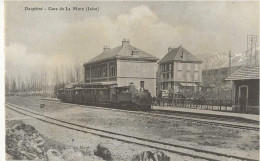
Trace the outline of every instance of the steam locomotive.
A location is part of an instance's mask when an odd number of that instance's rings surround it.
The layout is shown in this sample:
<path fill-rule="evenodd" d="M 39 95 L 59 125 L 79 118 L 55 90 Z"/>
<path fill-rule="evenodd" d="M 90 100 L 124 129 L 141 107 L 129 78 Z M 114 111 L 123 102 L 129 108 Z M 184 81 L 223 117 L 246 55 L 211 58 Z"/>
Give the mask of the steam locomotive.
<path fill-rule="evenodd" d="M 62 102 L 79 104 L 92 105 L 108 106 L 114 108 L 128 109 L 137 110 L 147 110 L 151 109 L 152 102 L 152 98 L 151 93 L 147 90 L 143 89 L 137 90 L 133 84 L 127 86 L 123 86 L 119 87 L 115 84 L 109 84 L 109 85 L 98 83 L 87 84 L 86 82 L 81 84 L 74 84 L 70 86 L 66 86 L 63 88 L 58 90 L 57 96 Z"/>

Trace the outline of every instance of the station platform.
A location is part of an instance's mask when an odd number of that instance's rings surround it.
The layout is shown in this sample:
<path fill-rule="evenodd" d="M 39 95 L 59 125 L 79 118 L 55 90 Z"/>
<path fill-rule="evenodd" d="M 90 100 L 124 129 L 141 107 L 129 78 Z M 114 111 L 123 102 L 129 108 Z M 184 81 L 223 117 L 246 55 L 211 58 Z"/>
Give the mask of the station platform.
<path fill-rule="evenodd" d="M 238 113 L 230 112 L 207 110 L 200 109 L 184 108 L 177 107 L 163 106 L 153 106 L 152 109 L 156 110 L 165 111 L 169 111 L 183 113 L 189 113 L 201 115 L 208 115 L 218 117 L 216 116 L 226 117 L 241 118 L 249 120 L 258 121 L 260 120 L 259 117 L 259 115 L 251 114 Z"/>
<path fill-rule="evenodd" d="M 231 112 L 231 110 L 229 111 L 218 111 L 210 110 L 200 109 L 184 108 L 168 106 L 152 106 L 152 109 L 162 111 L 169 111 L 181 113 L 204 115 L 207 115 L 215 117 L 221 116 L 222 117 L 240 118 L 249 120 L 258 121 L 260 122 L 260 120 L 259 115 L 252 114 L 238 113 Z M 60 101 L 59 99 L 55 98 L 42 98 L 42 100 L 55 101 Z"/>
<path fill-rule="evenodd" d="M 42 100 L 55 101 L 61 101 L 59 99 L 55 98 L 42 98 Z"/>

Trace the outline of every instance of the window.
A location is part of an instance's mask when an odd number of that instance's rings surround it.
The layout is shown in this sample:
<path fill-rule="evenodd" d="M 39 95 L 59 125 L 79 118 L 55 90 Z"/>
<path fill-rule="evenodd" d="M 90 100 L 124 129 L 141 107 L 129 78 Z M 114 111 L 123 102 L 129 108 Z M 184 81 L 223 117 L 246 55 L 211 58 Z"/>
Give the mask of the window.
<path fill-rule="evenodd" d="M 165 64 L 164 67 L 164 71 L 167 71 L 167 64 Z"/>
<path fill-rule="evenodd" d="M 144 81 L 140 81 L 140 88 L 144 88 Z"/>
<path fill-rule="evenodd" d="M 170 62 L 169 66 L 169 70 L 172 70 L 172 64 Z"/>
<path fill-rule="evenodd" d="M 186 79 L 187 81 L 191 81 L 190 72 L 191 71 L 187 71 L 186 74 Z"/>
<path fill-rule="evenodd" d="M 182 71 L 180 70 L 178 70 L 177 74 L 177 78 L 178 80 L 182 80 Z"/>
<path fill-rule="evenodd" d="M 96 72 L 94 68 L 92 68 L 91 77 L 94 78 L 95 78 Z"/>
<path fill-rule="evenodd" d="M 101 77 L 100 76 L 100 68 L 97 68 L 97 78 Z"/>
<path fill-rule="evenodd" d="M 167 80 L 169 77 L 169 73 L 167 73 Z"/>
<path fill-rule="evenodd" d="M 103 77 L 107 77 L 107 68 L 105 67 L 103 67 Z"/>
<path fill-rule="evenodd" d="M 168 83 L 168 89 L 171 89 L 172 85 L 171 83 Z"/>
<path fill-rule="evenodd" d="M 198 71 L 194 72 L 194 81 L 198 81 L 198 76 L 199 78 L 198 73 Z"/>
<path fill-rule="evenodd" d="M 190 71 L 190 65 L 191 64 L 187 63 L 187 71 Z"/>
<path fill-rule="evenodd" d="M 116 67 L 115 66 L 111 66 L 111 74 L 112 78 L 114 75 L 115 77 L 117 73 L 116 72 Z"/>
<path fill-rule="evenodd" d="M 164 65 L 161 65 L 161 71 L 164 71 Z"/>
<path fill-rule="evenodd" d="M 199 70 L 199 64 L 194 64 L 194 70 L 197 71 Z"/>
<path fill-rule="evenodd" d="M 85 79 L 90 79 L 90 68 L 86 67 L 88 68 L 85 68 Z"/>

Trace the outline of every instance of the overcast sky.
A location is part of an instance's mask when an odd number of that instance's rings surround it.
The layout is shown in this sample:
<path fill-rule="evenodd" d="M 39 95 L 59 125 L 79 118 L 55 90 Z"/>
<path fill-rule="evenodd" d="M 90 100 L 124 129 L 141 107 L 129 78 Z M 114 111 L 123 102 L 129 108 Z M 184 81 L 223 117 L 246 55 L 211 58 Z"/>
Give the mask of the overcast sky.
<path fill-rule="evenodd" d="M 38 68 L 46 68 L 53 69 L 56 64 L 60 64 L 69 65 L 75 62 L 80 63 L 86 62 L 101 53 L 104 45 L 108 45 L 112 48 L 120 45 L 123 38 L 129 38 L 132 45 L 149 53 L 161 59 L 167 52 L 168 46 L 177 47 L 181 44 L 185 48 L 196 55 L 199 54 L 211 54 L 217 52 L 227 52 L 230 50 L 234 53 L 240 53 L 245 51 L 247 47 L 247 34 L 258 34 L 259 30 L 259 2 L 240 2 L 235 2 L 5 2 L 5 32 L 6 70 L 10 73 L 28 73 Z M 48 11 L 48 7 L 58 8 L 63 7 L 92 7 L 99 7 L 99 11 L 88 12 L 84 11 Z M 47 9 L 43 11 L 25 11 L 25 7 L 42 7 Z"/>

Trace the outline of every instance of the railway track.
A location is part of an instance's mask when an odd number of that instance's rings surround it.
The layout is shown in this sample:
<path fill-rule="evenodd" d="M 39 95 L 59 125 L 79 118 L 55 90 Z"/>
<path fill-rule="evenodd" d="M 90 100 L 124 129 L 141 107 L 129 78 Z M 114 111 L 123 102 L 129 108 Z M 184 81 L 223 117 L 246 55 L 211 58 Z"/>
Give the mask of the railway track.
<path fill-rule="evenodd" d="M 194 158 L 202 159 L 207 160 L 239 160 L 254 161 L 254 159 L 237 156 L 221 153 L 210 151 L 185 146 L 162 142 L 161 141 L 151 140 L 146 138 L 142 138 L 129 135 L 122 134 L 95 128 L 91 127 L 85 126 L 80 125 L 66 121 L 53 118 L 25 108 L 17 105 L 9 104 L 11 103 L 6 103 L 6 108 L 27 116 L 31 117 L 44 122 L 62 127 L 73 130 L 79 131 L 84 133 L 88 133 L 102 137 L 115 140 L 122 141 L 122 142 L 135 144 L 148 147 L 153 148 L 160 150 L 167 151 L 171 153 L 175 153 L 180 155 L 187 156 Z"/>
<path fill-rule="evenodd" d="M 150 112 L 137 111 L 133 111 L 117 109 L 102 107 L 93 106 L 81 105 L 75 105 L 75 104 L 56 102 L 58 101 L 47 100 L 49 101 L 60 104 L 62 104 L 70 106 L 78 106 L 82 107 L 87 108 L 102 110 L 107 110 L 121 112 L 136 114 L 148 115 L 152 116 L 168 118 L 168 119 L 172 119 L 185 120 L 198 123 L 201 124 L 207 124 L 220 126 L 224 127 L 235 128 L 241 129 L 258 131 L 260 130 L 259 125 L 249 124 L 242 123 L 238 122 L 231 122 L 215 119 L 217 120 L 208 119 L 206 117 L 202 118 L 195 117 L 197 118 L 186 116 L 188 115 L 182 115 L 178 116 L 171 114 L 154 113 Z"/>

